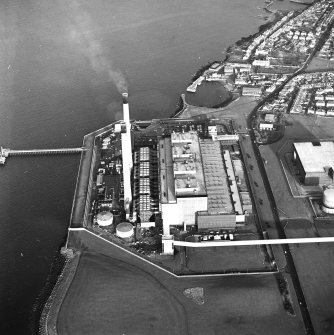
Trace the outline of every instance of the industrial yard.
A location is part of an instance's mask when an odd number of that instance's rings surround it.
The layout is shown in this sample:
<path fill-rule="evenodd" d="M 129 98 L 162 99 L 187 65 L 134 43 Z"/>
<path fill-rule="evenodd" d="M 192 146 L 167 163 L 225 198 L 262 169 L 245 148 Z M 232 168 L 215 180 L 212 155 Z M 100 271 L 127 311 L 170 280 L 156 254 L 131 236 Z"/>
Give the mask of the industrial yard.
<path fill-rule="evenodd" d="M 289 124 L 285 130 L 284 138 L 276 143 L 260 146 L 261 156 L 268 162 L 265 166 L 275 198 L 279 214 L 287 237 L 301 237 L 334 236 L 333 218 L 323 221 L 314 220 L 314 213 L 308 197 L 317 197 L 322 205 L 322 190 L 314 186 L 306 186 L 299 183 L 301 192 L 293 194 L 293 181 L 296 176 L 289 178 L 285 177 L 289 170 L 285 170 L 282 162 L 287 156 L 292 160 L 293 142 L 306 141 L 333 140 L 333 130 L 334 122 L 333 118 L 320 117 L 316 119 L 302 115 L 290 114 L 288 118 Z M 323 245 L 316 244 L 308 246 L 296 245 L 291 246 L 291 250 L 297 269 L 304 294 L 311 313 L 313 325 L 317 334 L 326 334 L 331 329 L 331 306 L 327 305 L 328 297 L 332 295 L 329 282 L 333 282 L 333 268 L 331 262 L 333 250 L 332 245 Z"/>
<path fill-rule="evenodd" d="M 135 121 L 130 120 L 131 96 L 123 92 L 123 119 L 91 134 L 83 142 L 88 143 L 80 169 L 87 172 L 86 180 L 79 174 L 67 247 L 83 249 L 76 275 L 64 298 L 58 318 L 58 327 L 61 333 L 71 333 L 81 329 L 88 334 L 97 327 L 105 334 L 112 328 L 114 333 L 233 334 L 247 334 L 251 326 L 253 334 L 298 334 L 328 334 L 333 329 L 331 305 L 333 274 L 332 258 L 333 248 L 308 238 L 333 237 L 334 207 L 333 169 L 334 143 L 334 73 L 330 69 L 303 73 L 314 55 L 331 62 L 332 27 L 334 20 L 334 3 L 320 0 L 300 13 L 279 13 L 277 21 L 252 38 L 243 40 L 232 48 L 225 62 L 215 62 L 205 68 L 186 90 L 192 94 L 203 81 L 219 81 L 232 94 L 234 101 L 226 107 L 210 108 L 189 105 L 182 94 L 183 108 L 172 118 Z M 306 238 L 277 245 L 270 245 L 290 238 Z M 257 245 L 241 245 L 251 240 Z"/>

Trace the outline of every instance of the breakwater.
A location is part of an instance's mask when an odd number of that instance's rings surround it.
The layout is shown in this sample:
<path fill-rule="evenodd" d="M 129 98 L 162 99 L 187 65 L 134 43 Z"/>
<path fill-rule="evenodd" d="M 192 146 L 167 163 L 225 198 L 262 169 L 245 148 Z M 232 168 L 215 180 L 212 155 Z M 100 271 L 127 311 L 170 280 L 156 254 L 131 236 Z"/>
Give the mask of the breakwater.
<path fill-rule="evenodd" d="M 80 256 L 80 252 L 75 252 L 71 249 L 62 248 L 61 254 L 64 260 L 62 269 L 59 274 L 51 274 L 54 283 L 50 289 L 50 293 L 42 311 L 39 322 L 39 328 L 38 333 L 41 335 L 57 335 L 57 326 L 56 328 L 58 314 L 63 300 L 68 289 L 73 279 L 79 262 Z"/>

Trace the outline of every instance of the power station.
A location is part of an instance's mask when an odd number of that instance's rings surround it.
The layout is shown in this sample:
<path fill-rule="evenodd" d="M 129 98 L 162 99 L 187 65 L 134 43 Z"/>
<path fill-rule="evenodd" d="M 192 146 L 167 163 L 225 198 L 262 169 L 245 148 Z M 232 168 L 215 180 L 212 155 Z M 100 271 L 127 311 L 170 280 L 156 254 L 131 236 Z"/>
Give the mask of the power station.
<path fill-rule="evenodd" d="M 128 93 L 123 93 L 123 119 L 105 128 L 98 136 L 101 144 L 96 147 L 96 175 L 93 175 L 91 189 L 97 192 L 92 194 L 94 224 L 129 243 L 138 237 L 138 232 L 144 230 L 160 232 L 160 242 L 162 254 L 173 254 L 174 232 L 195 230 L 199 232 L 227 230 L 231 231 L 246 225 L 252 213 L 252 203 L 246 180 L 246 172 L 240 155 L 239 136 L 234 132 L 231 120 L 216 121 L 172 118 L 130 122 L 129 101 Z"/>

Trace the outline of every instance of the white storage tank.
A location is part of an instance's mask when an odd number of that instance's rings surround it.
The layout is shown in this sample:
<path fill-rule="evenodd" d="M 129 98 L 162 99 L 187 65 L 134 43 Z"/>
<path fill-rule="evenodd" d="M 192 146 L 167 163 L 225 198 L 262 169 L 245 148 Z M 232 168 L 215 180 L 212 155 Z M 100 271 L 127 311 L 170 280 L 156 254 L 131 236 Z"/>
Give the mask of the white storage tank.
<path fill-rule="evenodd" d="M 323 196 L 323 211 L 330 214 L 334 214 L 334 188 L 330 188 L 325 190 Z"/>
<path fill-rule="evenodd" d="M 126 239 L 127 239 L 131 238 L 134 234 L 134 228 L 132 224 L 128 222 L 123 222 L 119 224 L 118 224 L 116 228 L 116 235 L 121 238 Z"/>
<path fill-rule="evenodd" d="M 113 214 L 111 212 L 107 211 L 103 211 L 97 214 L 97 221 L 98 225 L 103 226 L 108 226 L 112 224 L 113 222 Z"/>

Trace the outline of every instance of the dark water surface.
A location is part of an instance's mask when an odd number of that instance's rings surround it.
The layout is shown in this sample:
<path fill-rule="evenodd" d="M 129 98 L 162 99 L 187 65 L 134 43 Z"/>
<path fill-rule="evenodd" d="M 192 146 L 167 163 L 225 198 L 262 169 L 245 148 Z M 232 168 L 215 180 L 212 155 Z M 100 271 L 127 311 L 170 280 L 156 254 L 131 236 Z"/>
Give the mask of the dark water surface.
<path fill-rule="evenodd" d="M 138 119 L 148 119 L 170 116 L 175 109 L 179 96 L 183 92 L 196 70 L 207 62 L 224 58 L 224 50 L 239 38 L 254 33 L 263 21 L 257 16 L 265 13 L 256 7 L 264 5 L 263 0 L 146 0 L 125 1 L 121 0 L 2 0 L 0 4 L 0 145 L 14 149 L 81 146 L 83 135 L 120 118 L 121 99 L 115 82 L 120 90 L 124 84 L 122 72 L 128 83 L 131 106 L 131 117 Z M 0 258 L 1 262 L 0 281 L 0 334 L 32 334 L 30 315 L 37 297 L 45 282 L 54 256 L 66 237 L 79 160 L 78 156 L 59 157 L 11 157 L 0 171 Z M 276 8 L 303 8 L 286 0 L 275 4 Z"/>

